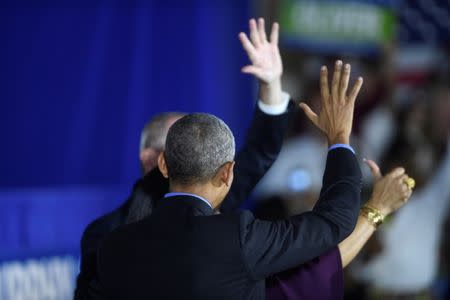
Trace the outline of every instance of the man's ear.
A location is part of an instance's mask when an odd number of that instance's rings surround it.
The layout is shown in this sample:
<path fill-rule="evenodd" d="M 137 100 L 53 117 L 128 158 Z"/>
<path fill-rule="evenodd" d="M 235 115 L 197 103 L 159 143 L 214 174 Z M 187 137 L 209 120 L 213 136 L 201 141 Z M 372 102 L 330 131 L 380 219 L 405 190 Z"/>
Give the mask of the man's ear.
<path fill-rule="evenodd" d="M 167 166 L 165 160 L 164 153 L 165 153 L 164 151 L 160 153 L 158 157 L 158 167 L 160 171 L 165 178 L 168 178 L 168 173 Z"/>
<path fill-rule="evenodd" d="M 228 162 L 223 165 L 220 172 L 220 178 L 223 183 L 227 186 L 231 186 L 232 183 L 234 178 L 234 167 L 235 163 L 234 161 L 232 162 Z"/>

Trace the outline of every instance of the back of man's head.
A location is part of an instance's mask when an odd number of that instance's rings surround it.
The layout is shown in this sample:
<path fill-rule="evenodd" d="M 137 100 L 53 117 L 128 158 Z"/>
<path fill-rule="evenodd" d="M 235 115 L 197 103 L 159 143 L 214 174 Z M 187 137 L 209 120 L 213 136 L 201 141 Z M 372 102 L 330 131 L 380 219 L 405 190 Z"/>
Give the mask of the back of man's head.
<path fill-rule="evenodd" d="M 188 185 L 206 182 L 215 176 L 221 167 L 230 162 L 233 162 L 235 153 L 235 143 L 233 135 L 229 127 L 221 120 L 213 115 L 202 113 L 196 113 L 187 115 L 175 122 L 169 130 L 166 141 L 166 147 L 164 156 L 169 178 L 172 183 L 179 185 Z"/>

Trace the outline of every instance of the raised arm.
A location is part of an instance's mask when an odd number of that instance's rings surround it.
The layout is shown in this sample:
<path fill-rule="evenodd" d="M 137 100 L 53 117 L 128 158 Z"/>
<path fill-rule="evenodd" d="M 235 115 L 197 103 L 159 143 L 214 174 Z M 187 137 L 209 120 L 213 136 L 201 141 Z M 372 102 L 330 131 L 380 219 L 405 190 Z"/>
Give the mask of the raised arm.
<path fill-rule="evenodd" d="M 350 236 L 340 243 L 338 247 L 306 263 L 293 268 L 270 277 L 267 283 L 267 299 L 279 299 L 283 298 L 290 299 L 316 298 L 325 299 L 343 298 L 343 275 L 342 268 L 347 266 L 359 252 L 376 229 L 376 225 L 373 222 L 373 216 L 368 216 L 363 213 L 359 217 L 356 227 Z M 375 183 L 373 192 L 371 197 L 367 203 L 370 207 L 377 209 L 387 215 L 391 212 L 395 211 L 407 201 L 411 195 L 412 190 L 405 183 L 406 176 L 402 168 L 396 169 L 382 178 L 379 167 L 372 161 L 366 160 L 365 162 L 370 168 L 375 178 Z"/>
<path fill-rule="evenodd" d="M 249 196 L 256 185 L 272 165 L 280 151 L 288 124 L 288 107 L 294 107 L 287 94 L 282 92 L 281 83 L 281 77 L 283 68 L 278 46 L 278 23 L 273 23 L 269 41 L 266 37 L 264 19 L 260 18 L 257 23 L 254 19 L 249 20 L 250 38 L 244 33 L 239 34 L 240 41 L 252 64 L 242 67 L 242 72 L 254 75 L 259 81 L 259 100 L 243 146 L 236 156 L 235 175 L 234 182 L 227 197 L 221 206 L 221 212 L 224 213 L 236 210 Z"/>
<path fill-rule="evenodd" d="M 366 205 L 379 211 L 383 218 L 386 217 L 406 203 L 411 196 L 412 192 L 412 188 L 407 185 L 404 181 L 408 178 L 403 168 L 397 168 L 383 177 L 377 164 L 371 160 L 367 160 L 366 163 L 370 168 L 375 180 L 373 192 Z M 353 260 L 375 231 L 377 226 L 367 214 L 362 213 L 359 217 L 355 229 L 352 234 L 339 244 L 339 249 L 341 256 L 342 265 L 344 268 Z"/>
<path fill-rule="evenodd" d="M 314 113 L 306 104 L 300 105 L 311 121 L 324 132 L 329 142 L 330 150 L 328 155 L 320 198 L 312 211 L 295 216 L 283 221 L 270 222 L 254 219 L 250 214 L 243 214 L 241 221 L 241 241 L 245 259 L 252 274 L 255 278 L 264 278 L 270 275 L 302 264 L 324 253 L 346 238 L 353 230 L 357 221 L 360 205 L 361 173 L 354 153 L 348 143 L 351 134 L 354 106 L 357 95 L 362 84 L 362 78 L 359 78 L 348 96 L 346 92 L 350 75 L 350 65 L 342 66 L 342 61 L 337 61 L 333 77 L 331 93 L 328 88 L 327 69 L 322 66 L 321 75 L 322 110 L 319 114 Z"/>

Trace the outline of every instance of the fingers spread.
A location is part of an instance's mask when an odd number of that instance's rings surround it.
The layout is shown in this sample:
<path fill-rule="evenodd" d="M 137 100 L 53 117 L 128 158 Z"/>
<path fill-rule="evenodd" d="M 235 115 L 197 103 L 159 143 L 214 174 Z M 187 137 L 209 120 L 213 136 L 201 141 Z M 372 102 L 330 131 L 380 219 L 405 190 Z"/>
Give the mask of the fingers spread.
<path fill-rule="evenodd" d="M 370 168 L 371 172 L 375 179 L 376 180 L 377 180 L 381 179 L 382 175 L 379 166 L 372 160 L 368 160 L 364 159 L 364 161 L 368 166 Z"/>
<path fill-rule="evenodd" d="M 322 66 L 321 68 L 320 75 L 320 86 L 322 99 L 326 101 L 329 97 L 328 75 L 327 67 L 326 66 Z"/>
<path fill-rule="evenodd" d="M 354 85 L 352 90 L 349 96 L 349 101 L 351 102 L 355 102 L 356 99 L 361 87 L 363 83 L 363 81 L 362 77 L 359 77 Z"/>
<path fill-rule="evenodd" d="M 343 62 L 339 60 L 335 62 L 335 67 L 332 80 L 332 95 L 333 101 L 337 101 L 338 99 L 339 93 L 338 93 L 341 76 L 342 63 Z"/>
<path fill-rule="evenodd" d="M 305 112 L 306 116 L 317 126 L 318 126 L 318 118 L 317 114 L 313 112 L 311 108 L 306 104 L 304 103 L 300 103 L 300 105 L 301 109 Z"/>
<path fill-rule="evenodd" d="M 270 38 L 270 43 L 274 45 L 278 45 L 279 33 L 279 24 L 275 22 L 274 22 L 272 26 L 272 28 Z"/>
<path fill-rule="evenodd" d="M 241 32 L 239 35 L 239 38 L 244 49 L 247 53 L 250 58 L 253 58 L 255 54 L 255 49 L 245 33 Z"/>
<path fill-rule="evenodd" d="M 345 64 L 343 73 L 341 78 L 339 90 L 339 96 L 341 103 L 341 104 L 345 104 L 346 100 L 346 93 L 348 86 L 351 68 L 352 67 L 348 64 Z"/>
<path fill-rule="evenodd" d="M 258 30 L 259 34 L 260 42 L 263 43 L 267 40 L 265 29 L 265 23 L 263 18 L 259 18 L 258 21 Z"/>
<path fill-rule="evenodd" d="M 256 23 L 257 22 L 253 19 L 252 18 L 249 22 L 250 32 L 250 38 L 254 46 L 257 47 L 260 45 L 260 39 Z"/>

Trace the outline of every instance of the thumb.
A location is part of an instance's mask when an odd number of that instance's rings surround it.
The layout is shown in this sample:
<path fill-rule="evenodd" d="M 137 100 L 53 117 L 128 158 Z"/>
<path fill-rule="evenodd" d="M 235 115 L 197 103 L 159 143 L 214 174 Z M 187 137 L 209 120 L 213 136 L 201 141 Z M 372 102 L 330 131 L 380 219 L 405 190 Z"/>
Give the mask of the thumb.
<path fill-rule="evenodd" d="M 299 104 L 300 108 L 303 110 L 306 115 L 310 120 L 313 123 L 318 127 L 319 127 L 318 122 L 318 118 L 317 114 L 313 112 L 311 108 L 305 103 L 304 104 L 303 102 Z"/>
<path fill-rule="evenodd" d="M 260 76 L 261 74 L 261 70 L 257 67 L 252 65 L 248 65 L 243 67 L 242 66 L 241 72 L 249 74 L 252 74 L 256 76 Z"/>
<path fill-rule="evenodd" d="M 371 172 L 374 177 L 376 181 L 382 178 L 382 175 L 379 166 L 372 160 L 370 160 L 364 159 L 364 161 L 368 166 L 370 168 Z"/>

